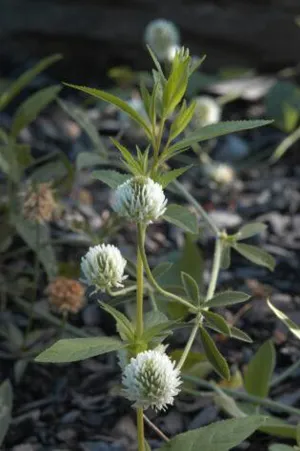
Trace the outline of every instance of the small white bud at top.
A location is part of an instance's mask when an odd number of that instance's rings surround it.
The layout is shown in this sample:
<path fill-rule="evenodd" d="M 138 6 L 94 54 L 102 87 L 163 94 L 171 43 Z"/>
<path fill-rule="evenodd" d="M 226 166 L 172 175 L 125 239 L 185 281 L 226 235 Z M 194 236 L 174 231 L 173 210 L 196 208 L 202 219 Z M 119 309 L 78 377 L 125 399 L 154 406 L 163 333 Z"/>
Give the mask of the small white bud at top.
<path fill-rule="evenodd" d="M 118 248 L 112 245 L 107 245 L 103 244 L 90 247 L 88 253 L 81 259 L 81 268 L 85 278 L 85 282 L 96 287 L 97 290 L 104 291 L 111 288 L 123 287 L 122 282 L 128 277 L 124 275 L 124 270 L 127 262 L 122 256 Z"/>
<path fill-rule="evenodd" d="M 180 35 L 178 30 L 176 26 L 170 21 L 162 19 L 158 19 L 150 22 L 147 26 L 145 30 L 145 41 L 150 47 L 152 49 L 159 60 L 162 61 L 168 60 L 171 48 L 179 45 L 180 41 Z"/>
<path fill-rule="evenodd" d="M 214 98 L 207 96 L 200 96 L 195 98 L 196 104 L 194 115 L 192 119 L 191 124 L 193 128 L 202 127 L 219 122 L 221 118 L 221 108 Z"/>
<path fill-rule="evenodd" d="M 128 219 L 134 222 L 147 224 L 152 222 L 164 214 L 167 202 L 161 185 L 153 181 L 151 178 L 142 176 L 137 176 L 130 179 L 118 187 L 115 193 L 113 208 L 119 215 Z"/>
<path fill-rule="evenodd" d="M 167 405 L 172 405 L 174 401 L 174 397 L 179 393 L 181 382 L 179 370 L 175 368 L 175 362 L 172 362 L 164 350 L 165 347 L 161 346 L 155 349 L 143 352 L 138 354 L 136 358 L 131 358 L 130 362 L 125 368 L 123 372 L 122 380 L 125 396 L 131 401 L 133 401 L 136 407 L 141 407 L 145 409 L 151 407 L 157 410 L 167 409 Z"/>

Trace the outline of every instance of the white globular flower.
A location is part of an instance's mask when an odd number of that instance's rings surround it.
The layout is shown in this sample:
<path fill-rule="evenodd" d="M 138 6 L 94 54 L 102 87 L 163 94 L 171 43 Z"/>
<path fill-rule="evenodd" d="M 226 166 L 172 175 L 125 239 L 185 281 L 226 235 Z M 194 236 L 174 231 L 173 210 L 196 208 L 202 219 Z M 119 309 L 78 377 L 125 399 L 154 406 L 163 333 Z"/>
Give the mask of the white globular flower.
<path fill-rule="evenodd" d="M 108 289 L 119 287 L 123 287 L 122 282 L 128 277 L 124 275 L 124 270 L 127 262 L 122 256 L 118 248 L 113 245 L 108 245 L 103 244 L 90 247 L 86 255 L 81 259 L 81 268 L 85 278 L 85 282 L 90 285 L 94 285 L 97 290 L 104 291 Z"/>
<path fill-rule="evenodd" d="M 145 30 L 145 41 L 150 47 L 152 49 L 159 60 L 162 61 L 168 60 L 169 56 L 170 49 L 175 46 L 178 46 L 180 42 L 180 35 L 178 30 L 176 26 L 170 21 L 163 19 L 158 19 L 150 22 L 147 26 Z"/>
<path fill-rule="evenodd" d="M 113 207 L 116 212 L 121 216 L 126 218 L 134 222 L 147 224 L 152 222 L 162 216 L 166 209 L 167 200 L 160 184 L 153 181 L 151 178 L 142 176 L 136 176 L 119 185 L 115 193 Z"/>
<path fill-rule="evenodd" d="M 221 118 L 222 111 L 220 106 L 213 97 L 205 96 L 200 96 L 195 98 L 196 104 L 195 111 L 192 119 L 191 124 L 193 128 L 202 127 L 219 122 Z"/>
<path fill-rule="evenodd" d="M 235 174 L 234 169 L 230 166 L 226 164 L 223 163 L 219 163 L 214 166 L 211 172 L 212 177 L 217 183 L 227 185 L 225 184 L 230 184 L 234 179 L 235 178 Z"/>
<path fill-rule="evenodd" d="M 153 350 L 149 350 L 138 354 L 135 358 L 131 358 L 130 362 L 124 369 L 122 377 L 122 381 L 124 388 L 124 394 L 129 400 L 134 402 L 134 406 L 144 408 L 152 407 L 156 410 L 165 410 L 168 405 L 172 405 L 174 401 L 174 397 L 179 394 L 181 382 L 180 375 L 180 371 L 175 368 L 175 362 L 171 360 L 165 352 L 165 348 L 161 346 Z"/>

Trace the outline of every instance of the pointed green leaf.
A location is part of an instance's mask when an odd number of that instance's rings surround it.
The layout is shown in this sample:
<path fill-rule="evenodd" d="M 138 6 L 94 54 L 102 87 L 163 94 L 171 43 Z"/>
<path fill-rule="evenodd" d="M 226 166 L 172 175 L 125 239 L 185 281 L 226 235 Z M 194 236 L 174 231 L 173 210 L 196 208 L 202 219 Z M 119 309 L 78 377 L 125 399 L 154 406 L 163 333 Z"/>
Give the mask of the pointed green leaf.
<path fill-rule="evenodd" d="M 250 223 L 245 225 L 244 225 L 239 231 L 236 236 L 236 238 L 238 241 L 246 239 L 255 235 L 258 234 L 262 233 L 266 229 L 266 225 L 261 223 Z"/>
<path fill-rule="evenodd" d="M 170 204 L 167 209 L 163 217 L 167 221 L 181 228 L 185 231 L 194 234 L 198 233 L 198 224 L 197 217 L 192 213 L 185 207 L 178 205 L 174 204 Z"/>
<path fill-rule="evenodd" d="M 253 341 L 250 336 L 241 330 L 235 327 L 231 327 L 231 331 L 230 333 L 231 337 L 245 342 L 252 343 Z"/>
<path fill-rule="evenodd" d="M 11 130 L 12 135 L 15 139 L 22 129 L 26 127 L 33 121 L 34 121 L 41 111 L 51 102 L 56 98 L 58 94 L 61 89 L 61 86 L 55 85 L 43 89 L 33 94 L 22 103 L 18 108 L 15 114 Z"/>
<path fill-rule="evenodd" d="M 225 335 L 229 335 L 230 337 L 231 331 L 231 330 L 229 326 L 221 315 L 208 311 L 203 310 L 201 313 L 209 324 L 211 324 L 216 327 L 219 332 Z"/>
<path fill-rule="evenodd" d="M 228 365 L 225 359 L 221 354 L 217 348 L 214 342 L 206 330 L 202 327 L 200 327 L 200 333 L 203 346 L 207 358 L 212 365 L 215 371 L 224 379 L 229 380 L 230 378 L 230 373 Z"/>
<path fill-rule="evenodd" d="M 120 185 L 129 179 L 132 176 L 129 174 L 122 174 L 116 171 L 112 170 L 97 170 L 92 173 L 92 175 L 95 179 L 99 180 L 109 186 L 110 188 L 115 189 Z"/>
<path fill-rule="evenodd" d="M 220 122 L 216 124 L 212 124 L 204 127 L 194 132 L 190 133 L 187 137 L 175 144 L 169 147 L 167 154 L 167 158 L 178 153 L 188 149 L 191 145 L 195 143 L 200 142 L 235 132 L 247 130 L 267 125 L 272 123 L 274 121 L 268 120 L 245 120 L 241 121 L 236 121 Z"/>
<path fill-rule="evenodd" d="M 195 305 L 199 305 L 200 295 L 198 285 L 194 278 L 184 272 L 181 272 L 181 278 L 184 289 L 189 299 L 192 300 Z"/>
<path fill-rule="evenodd" d="M 55 54 L 43 59 L 36 65 L 21 75 L 17 80 L 12 83 L 9 87 L 0 97 L 0 111 L 4 109 L 9 102 L 22 91 L 22 89 L 26 87 L 38 74 L 44 70 L 49 66 L 62 58 L 62 55 L 58 54 Z"/>
<path fill-rule="evenodd" d="M 79 171 L 86 168 L 94 168 L 95 166 L 103 164 L 103 157 L 96 153 L 87 151 L 88 152 L 80 152 L 77 157 L 76 160 L 76 169 Z"/>
<path fill-rule="evenodd" d="M 274 258 L 270 254 L 264 250 L 256 246 L 240 243 L 236 243 L 233 247 L 239 253 L 250 261 L 258 265 L 266 267 L 272 271 L 273 271 L 276 263 Z"/>
<path fill-rule="evenodd" d="M 234 291 L 224 291 L 226 292 L 219 293 L 209 300 L 205 302 L 205 306 L 211 308 L 226 306 L 235 304 L 247 301 L 250 297 L 248 294 L 242 292 Z"/>
<path fill-rule="evenodd" d="M 81 91 L 92 96 L 112 104 L 127 114 L 144 129 L 149 138 L 151 135 L 151 130 L 149 125 L 143 117 L 139 114 L 127 103 L 121 99 L 111 94 L 104 91 L 93 88 L 66 83 L 63 83 L 67 86 Z"/>
<path fill-rule="evenodd" d="M 278 418 L 274 417 L 267 417 L 265 425 L 259 428 L 260 431 L 264 433 L 278 437 L 293 439 L 296 439 L 296 427 Z"/>
<path fill-rule="evenodd" d="M 279 319 L 284 323 L 291 333 L 295 335 L 299 340 L 300 338 L 300 327 L 296 324 L 287 316 L 281 311 L 274 306 L 270 301 L 271 300 L 267 300 L 268 305 L 270 308 Z"/>
<path fill-rule="evenodd" d="M 169 271 L 172 266 L 172 263 L 168 262 L 164 262 L 160 263 L 153 269 L 152 274 L 153 275 L 155 279 L 160 277 L 168 271 Z"/>
<path fill-rule="evenodd" d="M 204 451 L 228 451 L 242 442 L 257 430 L 264 422 L 264 417 L 260 416 L 249 416 L 249 417 L 220 421 L 207 426 L 178 435 L 160 448 L 159 451 L 180 451 L 184 450 L 189 451 L 199 451 L 200 449 Z"/>
<path fill-rule="evenodd" d="M 105 303 L 101 302 L 99 302 L 99 303 L 103 309 L 111 315 L 113 316 L 117 323 L 117 329 L 122 339 L 132 341 L 134 338 L 134 333 L 135 333 L 133 325 L 127 317 L 122 313 L 113 307 Z"/>
<path fill-rule="evenodd" d="M 268 395 L 270 382 L 272 377 L 275 366 L 276 356 L 274 346 L 271 340 L 268 340 L 260 347 L 250 362 L 247 368 L 246 372 L 244 376 L 244 382 L 245 388 L 249 394 L 257 396 L 264 398 Z"/>
<path fill-rule="evenodd" d="M 161 184 L 163 188 L 164 188 L 179 177 L 189 169 L 193 166 L 191 165 L 184 167 L 168 171 L 167 173 L 162 174 L 157 177 L 154 177 L 154 180 Z"/>
<path fill-rule="evenodd" d="M 227 269 L 230 267 L 231 259 L 231 248 L 228 244 L 224 243 L 223 242 L 221 257 L 221 268 L 223 269 Z"/>
<path fill-rule="evenodd" d="M 124 348 L 126 346 L 123 342 L 116 338 L 108 337 L 90 337 L 88 338 L 81 338 L 63 339 L 58 341 L 51 346 L 36 357 L 35 361 L 39 362 L 60 363 L 66 363 L 78 361 L 90 358 Z"/>
<path fill-rule="evenodd" d="M 184 130 L 185 130 L 187 126 L 191 120 L 194 114 L 196 105 L 196 101 L 193 101 L 187 108 L 185 102 L 183 102 L 182 106 L 179 113 L 177 115 L 172 123 L 170 130 L 170 135 L 169 140 L 172 141 Z"/>

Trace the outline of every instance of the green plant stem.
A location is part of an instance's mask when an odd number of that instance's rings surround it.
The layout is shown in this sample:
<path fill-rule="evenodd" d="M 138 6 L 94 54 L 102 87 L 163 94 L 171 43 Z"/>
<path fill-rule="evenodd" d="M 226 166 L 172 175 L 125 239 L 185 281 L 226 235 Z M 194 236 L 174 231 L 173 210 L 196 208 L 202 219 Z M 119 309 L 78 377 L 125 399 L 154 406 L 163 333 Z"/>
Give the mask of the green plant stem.
<path fill-rule="evenodd" d="M 121 296 L 127 294 L 131 292 L 136 291 L 137 287 L 137 285 L 132 285 L 134 286 L 127 287 L 123 289 L 116 291 L 112 291 L 109 289 L 107 289 L 108 294 L 113 297 Z"/>
<path fill-rule="evenodd" d="M 213 221 L 199 203 L 188 191 L 181 183 L 176 180 L 172 182 L 173 184 L 182 195 L 194 206 L 196 211 L 200 216 L 204 220 L 215 236 L 219 237 L 220 233 L 220 232 L 218 228 L 214 223 Z"/>
<path fill-rule="evenodd" d="M 292 133 L 283 140 L 275 150 L 270 159 L 270 162 L 273 163 L 277 162 L 292 145 L 300 139 L 300 127 L 299 127 L 295 129 L 293 133 Z"/>
<path fill-rule="evenodd" d="M 144 236 L 142 226 L 138 224 L 138 243 L 139 249 L 145 270 L 148 279 L 150 284 L 160 293 L 164 296 L 168 298 L 178 302 L 184 305 L 190 309 L 196 312 L 197 308 L 187 301 L 176 295 L 165 290 L 158 284 L 153 276 L 147 260 L 147 258 L 144 247 Z"/>
<path fill-rule="evenodd" d="M 137 422 L 138 442 L 138 451 L 145 451 L 145 447 L 144 428 L 144 418 L 143 409 L 141 408 L 137 408 Z"/>
<path fill-rule="evenodd" d="M 159 436 L 165 441 L 168 442 L 170 440 L 155 424 L 144 414 L 143 416 L 145 421 L 157 434 Z"/>
<path fill-rule="evenodd" d="M 59 332 L 58 337 L 60 339 L 62 338 L 66 327 L 68 316 L 68 312 L 64 311 L 61 319 L 61 323 Z"/>
<path fill-rule="evenodd" d="M 300 409 L 295 408 L 272 400 L 268 398 L 262 398 L 240 391 L 236 391 L 232 389 L 226 388 L 221 388 L 225 393 L 234 398 L 266 407 L 273 411 L 284 412 L 295 415 L 300 415 Z M 192 382 L 203 388 L 216 392 L 215 384 L 203 380 L 196 377 L 187 375 L 183 375 L 182 378 L 187 381 Z M 195 396 L 202 396 L 201 392 L 196 390 L 186 388 L 184 391 Z"/>
<path fill-rule="evenodd" d="M 38 285 L 40 273 L 40 264 L 39 260 L 40 248 L 40 224 L 36 222 L 36 250 L 35 257 L 34 272 L 33 293 L 33 297 L 31 303 L 31 308 L 30 308 L 28 321 L 26 329 L 24 336 L 23 345 L 23 349 L 25 349 L 28 338 L 28 336 L 31 330 L 33 322 L 34 316 L 34 309 L 37 299 L 38 289 Z"/>
<path fill-rule="evenodd" d="M 215 292 L 218 278 L 221 264 L 222 252 L 222 243 L 221 239 L 218 237 L 216 238 L 214 256 L 213 260 L 212 271 L 206 297 L 206 301 L 207 301 L 212 298 Z"/>
<path fill-rule="evenodd" d="M 192 330 L 189 338 L 187 342 L 183 352 L 179 361 L 177 365 L 177 369 L 180 370 L 183 366 L 190 351 L 196 336 L 197 332 L 199 328 L 199 322 L 198 317 Z"/>
<path fill-rule="evenodd" d="M 270 387 L 273 387 L 279 384 L 292 375 L 294 371 L 300 367 L 300 359 L 299 359 L 288 368 L 284 371 L 277 377 L 272 380 L 270 384 Z"/>
<path fill-rule="evenodd" d="M 143 262 L 141 254 L 141 250 L 139 244 L 137 246 L 137 253 L 136 278 L 137 282 L 136 297 L 136 330 L 137 342 L 142 337 L 143 331 L 143 301 L 144 291 L 143 268 Z M 143 408 L 137 408 L 137 421 L 138 443 L 138 451 L 144 451 L 145 447 L 144 431 L 144 427 Z M 144 243 L 145 235 L 145 227 L 139 226 L 137 234 L 138 234 L 138 244 L 141 239 Z M 138 347 L 137 352 L 138 354 Z"/>

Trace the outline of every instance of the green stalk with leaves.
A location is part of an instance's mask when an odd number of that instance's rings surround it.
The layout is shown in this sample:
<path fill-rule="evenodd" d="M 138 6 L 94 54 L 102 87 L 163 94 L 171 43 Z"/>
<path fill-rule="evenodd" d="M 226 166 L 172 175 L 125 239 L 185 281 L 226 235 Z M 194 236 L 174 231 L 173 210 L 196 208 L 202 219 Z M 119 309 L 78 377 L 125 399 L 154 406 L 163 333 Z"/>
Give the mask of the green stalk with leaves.
<path fill-rule="evenodd" d="M 143 130 L 148 143 L 144 151 L 137 146 L 135 155 L 121 143 L 113 138 L 112 142 L 121 154 L 124 171 L 101 170 L 94 173 L 95 177 L 110 186 L 114 191 L 113 208 L 119 216 L 136 225 L 137 233 L 136 252 L 136 271 L 134 284 L 128 285 L 126 271 L 126 261 L 117 247 L 109 244 L 100 244 L 90 248 L 82 260 L 81 267 L 86 283 L 95 287 L 95 291 L 105 291 L 115 297 L 136 290 L 135 315 L 131 318 L 108 303 L 99 303 L 116 320 L 118 337 L 94 337 L 59 340 L 35 359 L 40 362 L 67 362 L 81 360 L 113 351 L 118 351 L 122 375 L 122 393 L 136 409 L 138 434 L 137 439 L 139 451 L 150 450 L 144 435 L 144 411 L 150 407 L 158 411 L 172 405 L 181 388 L 183 370 L 195 339 L 200 338 L 207 359 L 221 378 L 230 379 L 230 370 L 226 361 L 217 348 L 208 330 L 213 330 L 240 340 L 251 341 L 247 334 L 227 323 L 225 319 L 211 309 L 247 301 L 250 296 L 238 291 L 216 292 L 220 269 L 230 265 L 230 254 L 233 249 L 255 263 L 274 269 L 274 259 L 259 247 L 240 242 L 264 230 L 264 224 L 247 224 L 235 236 L 219 230 L 200 204 L 176 179 L 190 168 L 170 169 L 170 160 L 189 149 L 191 145 L 223 135 L 270 124 L 268 120 L 221 122 L 184 133 L 193 117 L 195 106 L 193 102 L 188 105 L 185 99 L 189 79 L 203 60 L 193 61 L 187 49 L 181 48 L 176 53 L 166 75 L 151 49 L 149 49 L 154 63 L 152 91 L 142 83 L 140 91 L 146 115 L 142 116 L 124 101 L 109 93 L 97 89 L 74 85 L 68 86 L 110 103 L 129 115 Z M 166 263 L 161 271 L 152 270 L 148 261 L 146 247 L 148 230 L 154 221 L 164 220 L 181 228 L 188 234 L 198 235 L 198 221 L 199 215 L 215 236 L 215 250 L 210 281 L 205 295 L 192 275 L 182 270 L 170 288 L 161 283 L 159 272 L 169 272 L 173 266 Z M 180 435 L 170 440 L 161 450 L 179 451 L 186 445 L 192 451 L 197 451 L 199 441 L 206 451 L 226 451 L 237 445 L 265 422 L 262 416 L 253 415 L 219 423 Z M 172 361 L 167 352 L 167 338 L 177 327 L 191 327 L 190 335 L 178 361 Z M 168 203 L 164 190 L 171 184 L 196 208 L 197 216 L 183 206 Z M 180 321 L 167 318 L 165 306 L 173 304 L 182 306 L 184 313 Z"/>

